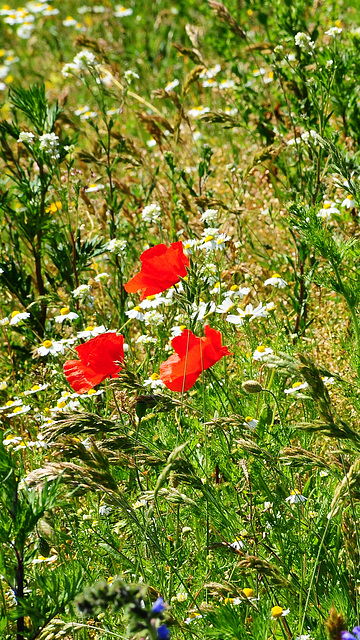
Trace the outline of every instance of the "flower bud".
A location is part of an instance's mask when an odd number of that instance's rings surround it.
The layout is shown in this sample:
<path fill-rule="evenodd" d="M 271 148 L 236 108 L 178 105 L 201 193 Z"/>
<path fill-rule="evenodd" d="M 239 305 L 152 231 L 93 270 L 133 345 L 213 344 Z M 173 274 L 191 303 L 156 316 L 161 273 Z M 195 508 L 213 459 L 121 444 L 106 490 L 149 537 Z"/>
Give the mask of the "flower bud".
<path fill-rule="evenodd" d="M 260 393 L 263 389 L 263 388 L 259 382 L 255 380 L 249 380 L 242 383 L 242 388 L 248 393 Z"/>

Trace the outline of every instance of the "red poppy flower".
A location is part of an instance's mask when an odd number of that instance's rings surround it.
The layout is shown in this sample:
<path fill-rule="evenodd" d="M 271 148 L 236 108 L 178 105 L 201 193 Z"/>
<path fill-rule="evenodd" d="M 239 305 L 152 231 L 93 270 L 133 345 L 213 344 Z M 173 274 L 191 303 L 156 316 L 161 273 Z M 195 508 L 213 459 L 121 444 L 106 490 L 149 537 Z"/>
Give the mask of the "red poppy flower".
<path fill-rule="evenodd" d="M 163 292 L 168 288 L 179 282 L 180 278 L 186 276 L 186 269 L 189 265 L 189 260 L 183 251 L 182 241 L 173 243 L 168 247 L 164 244 L 157 245 L 147 250 L 141 254 L 140 259 L 142 263 L 141 271 L 137 274 L 124 285 L 126 291 L 130 293 L 134 293 L 141 290 L 141 300 L 148 296 Z"/>
<path fill-rule="evenodd" d="M 121 368 L 120 362 L 124 360 L 124 348 L 123 350 L 124 337 L 113 332 L 106 332 L 76 347 L 80 360 L 70 360 L 65 362 L 63 366 L 64 372 L 67 379 L 74 391 L 81 394 L 87 392 L 92 388 L 107 378 L 117 378 Z"/>
<path fill-rule="evenodd" d="M 221 332 L 211 328 L 207 324 L 205 327 L 205 337 L 200 338 L 196 336 L 189 330 L 184 330 L 180 336 L 174 338 L 171 343 L 176 353 L 160 365 L 160 378 L 170 390 L 180 392 L 189 390 L 194 384 L 202 371 L 209 368 L 223 357 L 231 354 L 226 346 L 222 346 L 222 337 Z"/>

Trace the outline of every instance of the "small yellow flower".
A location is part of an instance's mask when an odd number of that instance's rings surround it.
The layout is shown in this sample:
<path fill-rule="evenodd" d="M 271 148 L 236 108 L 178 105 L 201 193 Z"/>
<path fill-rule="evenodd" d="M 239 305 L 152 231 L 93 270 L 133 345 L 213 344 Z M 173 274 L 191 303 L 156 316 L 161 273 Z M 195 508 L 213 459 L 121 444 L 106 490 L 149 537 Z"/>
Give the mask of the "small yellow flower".
<path fill-rule="evenodd" d="M 279 606 L 274 606 L 273 608 L 272 606 L 271 612 L 272 618 L 274 618 L 276 619 L 282 616 L 283 610 L 283 608 Z"/>
<path fill-rule="evenodd" d="M 247 598 L 254 597 L 254 590 L 250 588 L 245 588 L 241 591 L 243 591 L 243 593 Z"/>

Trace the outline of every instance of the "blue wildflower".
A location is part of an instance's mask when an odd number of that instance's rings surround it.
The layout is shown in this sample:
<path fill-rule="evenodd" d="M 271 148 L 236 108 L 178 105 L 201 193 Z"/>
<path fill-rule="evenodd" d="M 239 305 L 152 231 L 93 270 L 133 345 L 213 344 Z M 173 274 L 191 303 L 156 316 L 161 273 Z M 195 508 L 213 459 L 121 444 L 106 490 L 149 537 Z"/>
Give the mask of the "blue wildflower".
<path fill-rule="evenodd" d="M 348 631 L 341 631 L 341 640 L 360 640 L 360 626 L 357 626 L 353 628 L 353 632 L 351 633 Z"/>
<path fill-rule="evenodd" d="M 161 597 L 159 597 L 155 602 L 152 607 L 152 612 L 155 613 L 161 613 L 165 608 L 164 599 Z"/>
<path fill-rule="evenodd" d="M 168 640 L 170 636 L 170 632 L 168 628 L 167 628 L 165 624 L 162 624 L 158 629 L 158 636 L 159 640 Z"/>

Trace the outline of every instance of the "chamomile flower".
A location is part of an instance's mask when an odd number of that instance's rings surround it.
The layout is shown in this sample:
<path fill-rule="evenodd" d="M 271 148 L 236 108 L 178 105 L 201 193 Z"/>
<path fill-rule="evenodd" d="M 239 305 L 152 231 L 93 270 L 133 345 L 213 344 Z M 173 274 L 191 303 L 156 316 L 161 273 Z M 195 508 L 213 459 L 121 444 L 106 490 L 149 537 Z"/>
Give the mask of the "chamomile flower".
<path fill-rule="evenodd" d="M 197 118 L 209 112 L 210 110 L 210 108 L 208 107 L 198 106 L 199 107 L 195 107 L 189 110 L 187 114 L 190 117 Z"/>
<path fill-rule="evenodd" d="M 76 395 L 82 399 L 87 398 L 92 398 L 104 394 L 104 390 L 102 389 L 97 390 L 93 389 L 91 389 L 85 394 L 76 394 Z M 71 397 L 74 397 L 75 394 L 71 394 Z"/>
<path fill-rule="evenodd" d="M 246 287 L 239 287 L 239 286 L 235 284 L 230 287 L 230 290 L 226 291 L 223 295 L 228 298 L 240 298 L 240 300 L 250 293 L 250 288 Z"/>
<path fill-rule="evenodd" d="M 60 315 L 56 316 L 54 321 L 58 323 L 62 323 L 66 320 L 74 320 L 78 318 L 79 316 L 77 313 L 73 312 L 72 313 L 68 307 L 62 307 L 60 311 Z"/>
<path fill-rule="evenodd" d="M 330 219 L 332 214 L 339 214 L 340 210 L 336 207 L 334 202 L 329 201 L 325 201 L 322 208 L 318 211 L 317 217 L 326 219 Z"/>
<path fill-rule="evenodd" d="M 292 490 L 290 494 L 285 500 L 285 501 L 290 503 L 288 504 L 296 504 L 306 502 L 307 498 L 301 494 L 299 490 L 295 489 L 293 490 Z"/>
<path fill-rule="evenodd" d="M 140 308 L 145 310 L 148 309 L 156 309 L 159 305 L 164 304 L 166 304 L 167 301 L 165 297 L 160 293 L 161 294 L 156 294 L 148 296 L 138 305 Z"/>
<path fill-rule="evenodd" d="M 54 563 L 58 558 L 58 556 L 54 554 L 54 555 L 46 557 L 40 555 L 32 560 L 32 564 L 39 564 L 43 563 L 50 564 Z"/>
<path fill-rule="evenodd" d="M 341 206 L 346 208 L 347 209 L 351 209 L 356 207 L 356 203 L 355 200 L 349 197 L 346 197 L 342 202 Z"/>
<path fill-rule="evenodd" d="M 239 314 L 238 316 L 234 315 L 228 315 L 226 319 L 228 322 L 242 326 L 246 318 L 250 322 L 257 318 L 262 317 L 267 317 L 268 313 L 267 309 L 260 303 L 255 309 L 252 304 L 246 305 L 245 310 L 240 308 L 236 308 Z"/>
<path fill-rule="evenodd" d="M 183 247 L 184 253 L 186 256 L 193 255 L 194 251 L 193 251 L 198 245 L 199 247 L 199 240 L 197 239 L 189 239 L 183 241 Z"/>
<path fill-rule="evenodd" d="M 144 381 L 144 386 L 149 386 L 152 388 L 150 389 L 155 389 L 159 387 L 166 387 L 160 378 L 159 374 L 155 373 L 153 373 L 149 378 Z"/>
<path fill-rule="evenodd" d="M 290 394 L 296 393 L 302 390 L 302 389 L 306 389 L 308 387 L 308 383 L 306 382 L 302 383 L 297 381 L 298 382 L 293 383 L 292 387 L 284 390 L 284 393 L 289 395 Z"/>
<path fill-rule="evenodd" d="M 164 90 L 167 92 L 169 92 L 176 88 L 180 83 L 178 79 L 174 79 L 174 80 L 170 82 L 166 85 Z"/>
<path fill-rule="evenodd" d="M 287 282 L 281 278 L 280 274 L 276 273 L 274 273 L 272 277 L 266 280 L 264 283 L 265 287 L 270 285 L 279 288 L 283 288 L 287 286 Z"/>
<path fill-rule="evenodd" d="M 259 345 L 253 354 L 253 360 L 258 361 L 258 360 L 262 360 L 264 356 L 273 354 L 273 349 L 269 347 L 265 347 L 264 345 Z"/>
<path fill-rule="evenodd" d="M 67 27 L 76 26 L 77 22 L 77 20 L 70 16 L 67 16 L 62 22 L 63 25 Z"/>
<path fill-rule="evenodd" d="M 133 14 L 133 10 L 131 8 L 127 8 L 121 5 L 116 5 L 114 15 L 116 17 L 121 17 L 119 18 L 127 17 Z"/>
<path fill-rule="evenodd" d="M 135 319 L 140 321 L 144 321 L 145 317 L 145 315 L 139 305 L 137 305 L 125 312 L 125 315 L 130 319 Z"/>
<path fill-rule="evenodd" d="M 2 381 L 0 381 L 0 391 L 2 391 L 6 389 L 7 387 L 8 386 L 6 381 L 4 380 Z"/>
<path fill-rule="evenodd" d="M 258 425 L 259 422 L 260 421 L 250 416 L 247 416 L 243 424 L 245 426 L 251 431 L 254 431 Z"/>
<path fill-rule="evenodd" d="M 264 68 L 260 67 L 253 70 L 253 76 L 256 77 L 262 76 L 265 75 L 266 71 Z"/>
<path fill-rule="evenodd" d="M 325 385 L 330 385 L 335 383 L 335 378 L 331 376 L 323 376 L 321 377 Z"/>
<path fill-rule="evenodd" d="M 332 27 L 329 30 L 325 31 L 325 35 L 327 35 L 333 38 L 334 38 L 342 33 L 342 28 L 340 28 L 336 26 Z"/>
<path fill-rule="evenodd" d="M 12 413 L 7 414 L 7 417 L 12 417 L 20 415 L 28 412 L 29 410 L 30 412 L 31 406 L 29 405 L 24 405 L 16 407 Z"/>
<path fill-rule="evenodd" d="M 199 77 L 202 79 L 211 79 L 215 77 L 221 70 L 221 64 L 217 64 L 213 67 L 212 67 L 205 69 L 200 73 Z"/>
<path fill-rule="evenodd" d="M 184 621 L 185 624 L 189 624 L 193 622 L 195 622 L 200 619 L 203 618 L 202 614 L 196 611 L 191 611 L 189 617 L 187 617 Z"/>
<path fill-rule="evenodd" d="M 16 325 L 30 317 L 30 313 L 26 312 L 13 311 L 10 318 L 9 323 L 11 325 Z"/>
<path fill-rule="evenodd" d="M 239 535 L 238 537 L 237 535 L 235 539 L 229 546 L 232 548 L 237 551 L 239 551 L 244 548 L 243 536 Z"/>
<path fill-rule="evenodd" d="M 139 79 L 139 75 L 135 72 L 131 70 L 126 70 L 124 73 L 124 77 L 128 84 L 131 84 L 133 78 L 134 79 Z"/>
<path fill-rule="evenodd" d="M 177 337 L 181 336 L 183 331 L 186 329 L 186 325 L 174 325 L 170 330 L 171 338 Z"/>
<path fill-rule="evenodd" d="M 231 297 L 226 297 L 221 303 L 221 304 L 217 306 L 215 310 L 216 312 L 221 314 L 226 313 L 235 306 L 235 302 L 232 301 Z"/>
<path fill-rule="evenodd" d="M 271 619 L 274 620 L 279 619 L 277 618 L 283 617 L 287 615 L 290 613 L 290 609 L 288 609 L 284 610 L 282 607 L 278 606 L 274 606 L 271 610 Z"/>
<path fill-rule="evenodd" d="M 218 83 L 218 87 L 220 90 L 233 89 L 236 87 L 236 84 L 234 80 L 232 79 L 224 79 Z"/>
<path fill-rule="evenodd" d="M 94 111 L 90 111 L 92 110 L 86 105 L 82 107 L 76 110 L 75 110 L 74 114 L 77 116 L 80 116 L 80 120 L 84 121 L 85 120 L 92 119 L 98 116 L 98 113 Z M 89 192 L 87 188 L 86 192 Z"/>
<path fill-rule="evenodd" d="M 98 326 L 96 325 L 89 325 L 82 331 L 77 333 L 77 338 L 81 339 L 85 338 L 86 339 L 90 338 L 95 337 L 106 332 L 105 326 L 103 325 Z"/>
<path fill-rule="evenodd" d="M 210 87 L 214 88 L 218 86 L 218 84 L 216 80 L 212 78 L 210 79 L 206 79 L 202 84 L 203 87 L 206 88 Z"/>
<path fill-rule="evenodd" d="M 49 386 L 47 383 L 45 383 L 41 385 L 36 384 L 30 389 L 26 391 L 22 392 L 24 396 L 28 396 L 34 394 L 35 394 L 44 390 Z"/>
<path fill-rule="evenodd" d="M 0 407 L 0 411 L 3 411 L 11 409 L 15 407 L 18 407 L 22 405 L 23 403 L 23 401 L 21 399 L 17 398 L 14 400 L 10 400 L 5 403 L 5 405 L 1 406 Z"/>
<path fill-rule="evenodd" d="M 94 193 L 99 191 L 105 188 L 105 187 L 103 184 L 99 183 L 92 183 L 85 189 L 85 193 Z"/>
<path fill-rule="evenodd" d="M 41 346 L 37 349 L 38 353 L 38 355 L 43 357 L 44 356 L 48 355 L 48 354 L 56 356 L 59 354 L 63 354 L 65 350 L 64 346 L 60 341 L 45 340 Z"/>

